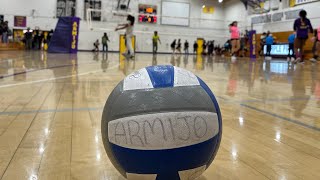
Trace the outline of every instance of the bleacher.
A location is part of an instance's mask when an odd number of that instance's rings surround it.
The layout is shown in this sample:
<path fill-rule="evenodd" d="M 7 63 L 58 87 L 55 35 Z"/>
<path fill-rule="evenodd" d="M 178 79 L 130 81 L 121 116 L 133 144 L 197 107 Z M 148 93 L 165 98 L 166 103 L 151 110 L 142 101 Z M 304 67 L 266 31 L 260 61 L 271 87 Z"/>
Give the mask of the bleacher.
<path fill-rule="evenodd" d="M 271 33 L 275 38 L 275 42 L 278 43 L 287 43 L 288 41 L 288 36 L 294 32 L 292 31 L 287 31 L 285 32 L 271 32 Z M 313 54 L 312 53 L 313 42 L 311 40 L 312 37 L 314 37 L 309 34 L 309 38 L 306 42 L 305 48 L 304 53 L 305 51 L 305 58 L 306 60 L 312 58 Z M 256 39 L 257 43 L 257 52 L 256 52 L 258 55 L 258 51 L 260 50 L 260 38 L 262 34 L 257 34 Z"/>
<path fill-rule="evenodd" d="M 0 51 L 9 51 L 18 50 L 22 50 L 24 49 L 24 45 L 18 42 L 9 42 L 8 44 L 2 43 L 0 41 Z"/>

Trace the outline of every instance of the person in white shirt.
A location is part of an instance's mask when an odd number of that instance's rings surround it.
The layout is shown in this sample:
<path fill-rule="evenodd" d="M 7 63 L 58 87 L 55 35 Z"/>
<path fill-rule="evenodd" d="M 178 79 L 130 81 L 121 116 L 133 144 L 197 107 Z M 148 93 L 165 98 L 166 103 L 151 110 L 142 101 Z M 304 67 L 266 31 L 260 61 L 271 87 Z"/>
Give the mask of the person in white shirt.
<path fill-rule="evenodd" d="M 126 41 L 127 50 L 126 51 L 123 55 L 127 57 L 133 58 L 134 56 L 134 50 L 132 46 L 132 41 L 133 31 L 135 19 L 136 18 L 128 14 L 127 19 L 128 23 L 124 24 L 119 24 L 115 30 L 116 31 L 123 29 L 126 29 L 125 35 Z"/>

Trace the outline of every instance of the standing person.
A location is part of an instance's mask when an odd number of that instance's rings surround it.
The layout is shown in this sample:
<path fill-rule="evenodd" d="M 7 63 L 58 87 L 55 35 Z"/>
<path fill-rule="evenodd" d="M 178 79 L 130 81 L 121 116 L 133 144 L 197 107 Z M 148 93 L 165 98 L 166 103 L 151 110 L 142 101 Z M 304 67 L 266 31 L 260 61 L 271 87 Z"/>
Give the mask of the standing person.
<path fill-rule="evenodd" d="M 108 42 L 110 42 L 109 38 L 108 37 L 107 33 L 104 33 L 104 36 L 102 38 L 102 42 L 101 40 L 103 47 L 103 52 L 106 51 L 104 52 L 108 52 Z"/>
<path fill-rule="evenodd" d="M 238 23 L 239 22 L 236 21 L 232 22 L 229 26 L 229 30 L 231 34 L 231 44 L 232 46 L 231 51 L 232 59 L 236 59 L 236 53 L 239 51 L 240 47 L 240 31 L 238 27 Z"/>
<path fill-rule="evenodd" d="M 293 33 L 290 35 L 289 34 L 288 41 L 289 45 L 288 54 L 287 61 L 289 62 L 290 60 L 293 61 L 295 60 L 294 45 L 295 38 L 296 36 L 295 32 Z M 291 50 L 291 55 L 290 53 Z"/>
<path fill-rule="evenodd" d="M 0 22 L 0 39 L 2 42 L 3 29 L 4 23 L 2 19 Z"/>
<path fill-rule="evenodd" d="M 314 56 L 318 57 L 316 59 L 319 57 L 320 49 L 320 24 L 317 30 L 317 37 L 316 42 L 317 40 L 316 49 L 316 55 Z"/>
<path fill-rule="evenodd" d="M 174 55 L 175 53 L 175 49 L 176 43 L 176 39 L 174 39 L 174 40 L 171 44 L 170 46 L 173 52 Z"/>
<path fill-rule="evenodd" d="M 125 24 L 119 24 L 117 28 L 115 30 L 117 31 L 122 29 L 126 29 L 125 35 L 126 39 L 126 43 L 127 49 L 125 53 L 123 53 L 123 55 L 130 58 L 134 58 L 134 50 L 132 46 L 133 28 L 134 30 L 135 17 L 130 15 L 128 15 L 127 18 L 127 23 Z"/>
<path fill-rule="evenodd" d="M 8 43 L 8 37 L 9 33 L 8 35 L 9 32 L 8 21 L 5 21 L 2 26 L 2 43 Z"/>
<path fill-rule="evenodd" d="M 211 41 L 208 41 L 207 44 L 207 54 L 210 55 L 210 49 L 211 51 L 210 47 Z"/>
<path fill-rule="evenodd" d="M 205 40 L 203 40 L 202 49 L 203 49 L 202 54 L 202 55 L 206 55 L 206 53 L 207 45 Z"/>
<path fill-rule="evenodd" d="M 189 54 L 189 44 L 187 40 L 186 40 L 184 44 L 184 48 L 185 54 Z"/>
<path fill-rule="evenodd" d="M 266 36 L 266 41 L 267 51 L 265 57 L 266 55 L 266 60 L 270 60 L 272 59 L 271 54 L 272 46 L 274 42 L 274 40 L 272 36 L 272 34 L 269 34 L 267 38 Z"/>
<path fill-rule="evenodd" d="M 267 33 L 263 32 L 263 33 L 260 37 L 260 47 L 259 54 L 260 56 L 263 55 L 264 51 L 264 47 L 266 38 L 267 37 Z"/>
<path fill-rule="evenodd" d="M 214 41 L 209 41 L 208 46 L 208 54 L 209 56 L 213 55 L 214 47 Z"/>
<path fill-rule="evenodd" d="M 240 47 L 239 52 L 240 50 L 240 57 L 245 57 L 247 51 L 246 44 L 246 36 L 247 35 L 243 34 L 240 39 Z"/>
<path fill-rule="evenodd" d="M 297 35 L 295 41 L 295 48 L 294 46 L 296 58 L 297 59 L 293 62 L 295 63 L 299 62 L 300 63 L 304 63 L 303 54 L 304 56 L 304 47 L 305 43 L 308 38 L 308 33 L 311 32 L 312 34 L 313 30 L 310 20 L 307 17 L 306 19 L 307 13 L 305 10 L 301 10 L 299 13 L 300 18 L 299 18 L 295 20 L 293 28 Z"/>
<path fill-rule="evenodd" d="M 27 27 L 27 32 L 25 32 L 24 37 L 25 35 L 25 40 L 26 50 L 31 50 L 32 48 L 32 32 L 29 27 L 28 29 Z"/>
<path fill-rule="evenodd" d="M 156 54 L 158 49 L 158 40 L 161 45 L 161 41 L 157 31 L 154 31 L 154 34 L 152 38 L 153 46 L 153 54 Z"/>
<path fill-rule="evenodd" d="M 181 54 L 181 39 L 178 39 L 176 50 Z"/>
<path fill-rule="evenodd" d="M 193 45 L 193 50 L 194 54 L 197 54 L 198 48 L 198 44 L 196 40 Z"/>
<path fill-rule="evenodd" d="M 313 58 L 309 60 L 313 61 L 311 62 L 316 62 L 319 56 L 320 50 L 320 24 L 318 28 L 318 29 L 315 30 L 314 35 L 314 39 L 313 37 L 314 41 L 313 54 Z"/>
<path fill-rule="evenodd" d="M 39 30 L 35 30 L 34 32 L 33 39 L 33 45 L 34 43 L 33 47 L 34 49 L 38 49 L 39 45 Z"/>
<path fill-rule="evenodd" d="M 39 36 L 38 40 L 39 38 L 39 45 L 38 49 L 40 50 L 43 49 L 44 43 L 43 44 L 44 36 L 44 32 L 42 31 L 40 31 Z"/>

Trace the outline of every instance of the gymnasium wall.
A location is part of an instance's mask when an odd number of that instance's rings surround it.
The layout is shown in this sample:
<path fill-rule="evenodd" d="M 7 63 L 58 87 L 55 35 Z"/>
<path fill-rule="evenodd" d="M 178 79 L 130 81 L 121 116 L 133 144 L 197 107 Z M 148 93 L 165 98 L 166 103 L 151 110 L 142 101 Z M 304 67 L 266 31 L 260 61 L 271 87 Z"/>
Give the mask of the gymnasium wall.
<path fill-rule="evenodd" d="M 306 4 L 298 5 L 294 7 L 288 7 L 287 4 L 282 5 L 282 9 L 280 5 L 279 10 L 272 11 L 267 14 L 272 14 L 276 13 L 302 9 L 306 10 L 308 14 L 307 16 L 311 21 L 311 22 L 314 27 L 318 27 L 320 24 L 320 12 L 319 14 L 320 6 L 320 1 L 316 2 Z M 293 25 L 294 19 L 290 20 L 285 20 L 284 16 L 282 20 L 283 21 L 266 23 L 256 24 L 253 25 L 253 29 L 257 30 L 257 33 L 260 33 L 268 31 L 275 32 L 292 31 L 293 29 Z M 248 16 L 248 24 L 251 24 L 251 18 L 260 15 L 251 15 L 253 16 Z M 283 1 L 282 3 L 288 3 L 287 1 Z"/>
<path fill-rule="evenodd" d="M 222 4 L 225 12 L 225 14 L 224 16 L 227 21 L 228 24 L 226 24 L 226 26 L 231 23 L 233 21 L 238 21 L 240 22 L 238 25 L 241 30 L 242 31 L 246 29 L 247 29 L 247 12 L 243 3 L 239 0 L 229 0 Z"/>
<path fill-rule="evenodd" d="M 170 44 L 174 38 L 181 38 L 183 43 L 186 39 L 190 42 L 190 48 L 196 38 L 204 38 L 210 40 L 212 39 L 216 40 L 217 44 L 223 44 L 227 37 L 227 31 L 225 19 L 225 14 L 223 4 L 216 1 L 196 0 L 169 0 L 172 2 L 185 2 L 190 3 L 190 18 L 202 18 L 211 19 L 215 21 L 208 21 L 199 25 L 199 23 L 191 23 L 189 27 L 185 27 L 161 25 L 159 21 L 157 25 L 136 23 L 135 30 L 148 32 L 156 30 L 159 32 L 162 41 L 162 45 L 158 48 L 160 52 L 170 52 Z M 27 26 L 33 28 L 37 26 L 44 30 L 54 29 L 57 22 L 56 16 L 56 6 L 57 0 L 30 0 L 26 1 L 16 0 L 0 0 L 0 12 L 5 16 L 5 20 L 9 21 L 9 26 L 13 28 L 13 19 L 14 15 L 18 15 L 27 16 Z M 100 39 L 104 31 L 93 31 L 89 30 L 86 21 L 82 20 L 80 25 L 79 48 L 81 50 L 88 50 L 92 49 L 93 43 L 96 39 Z M 151 52 L 151 40 L 152 34 L 140 34 L 136 33 L 137 41 L 136 47 L 138 51 Z M 161 15 L 161 0 L 131 0 L 130 8 L 132 9 L 132 12 L 138 12 L 138 4 L 153 4 L 158 6 L 158 15 Z M 119 34 L 124 32 L 108 32 L 111 42 L 108 49 L 117 51 L 119 48 Z M 84 0 L 77 0 L 77 4 L 76 15 L 82 19 L 84 18 Z M 106 11 L 111 11 L 116 0 L 102 0 L 102 9 Z M 95 25 L 108 29 L 114 29 L 116 25 L 115 23 L 95 22 Z M 215 9 L 213 14 L 206 14 L 202 13 L 202 5 L 213 6 Z M 165 33 L 173 35 L 161 35 L 161 32 Z M 188 36 L 184 36 L 184 34 L 188 34 Z M 34 8 L 34 13 L 31 12 Z"/>
<path fill-rule="evenodd" d="M 214 39 L 219 43 L 223 43 L 225 39 L 225 30 L 223 18 L 224 14 L 223 10 L 222 5 L 217 2 L 211 1 L 211 2 L 203 0 L 169 0 L 172 2 L 183 2 L 190 3 L 190 18 L 203 18 L 215 20 L 216 21 L 208 21 L 213 24 L 203 24 L 199 27 L 199 23 L 190 23 L 190 27 L 177 26 L 161 25 L 159 21 L 157 25 L 149 24 L 135 23 L 135 31 L 154 32 L 156 29 L 159 33 L 162 44 L 159 48 L 159 52 L 170 52 L 170 45 L 173 40 L 181 38 L 182 42 L 188 40 L 191 47 L 196 38 L 204 38 L 208 40 Z M 139 33 L 135 33 L 137 39 L 136 50 L 139 51 L 143 51 L 152 52 L 152 43 L 151 39 L 153 34 Z M 138 12 L 138 4 L 152 4 L 158 6 L 158 15 L 161 15 L 161 1 L 157 0 L 138 0 L 134 1 L 131 1 L 130 6 L 132 12 Z M 100 37 L 103 31 L 99 31 L 95 34 L 92 34 L 86 27 L 82 26 L 81 31 L 81 36 L 85 36 L 84 40 L 85 39 L 96 39 Z M 115 46 L 110 46 L 112 50 L 118 50 L 118 32 L 112 31 L 107 33 L 110 34 L 112 43 Z M 116 24 L 112 23 L 100 22 L 94 22 L 94 27 L 100 27 L 108 29 L 115 29 Z M 203 14 L 201 11 L 202 4 L 214 6 L 215 10 L 214 14 Z M 104 1 L 103 8 L 106 11 L 111 11 L 114 1 Z M 80 40 L 80 47 L 82 47 L 91 48 L 91 44 Z M 173 35 L 164 35 L 160 33 L 167 33 Z M 190 36 L 185 36 L 186 33 Z M 89 44 L 89 47 L 85 46 Z"/>
<path fill-rule="evenodd" d="M 33 28 L 37 26 L 40 27 L 45 30 L 49 30 L 55 27 L 57 21 L 58 20 L 53 18 L 56 14 L 56 0 L 0 0 L 0 14 L 3 15 L 5 20 L 9 21 L 9 25 L 11 29 L 12 28 L 14 24 L 13 20 L 15 15 L 27 16 L 27 24 L 28 26 Z M 34 8 L 35 12 L 33 14 L 32 11 Z"/>

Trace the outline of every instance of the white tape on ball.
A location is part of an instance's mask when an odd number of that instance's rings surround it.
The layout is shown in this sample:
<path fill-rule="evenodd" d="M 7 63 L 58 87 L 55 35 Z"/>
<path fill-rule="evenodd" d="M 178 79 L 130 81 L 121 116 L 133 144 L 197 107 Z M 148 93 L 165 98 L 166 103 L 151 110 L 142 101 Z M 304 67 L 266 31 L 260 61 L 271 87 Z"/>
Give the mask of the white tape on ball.
<path fill-rule="evenodd" d="M 218 118 L 216 113 L 208 112 L 188 111 L 186 112 L 173 112 L 149 114 L 127 117 L 114 120 L 108 123 L 108 137 L 110 142 L 119 146 L 133 149 L 148 150 L 153 150 L 170 149 L 188 146 L 200 143 L 211 139 L 219 133 L 219 127 Z"/>

